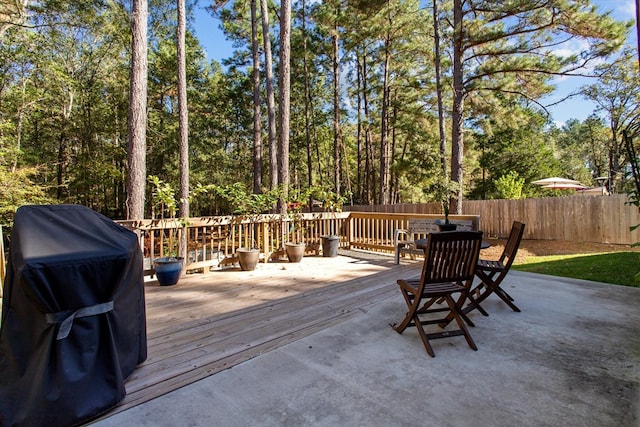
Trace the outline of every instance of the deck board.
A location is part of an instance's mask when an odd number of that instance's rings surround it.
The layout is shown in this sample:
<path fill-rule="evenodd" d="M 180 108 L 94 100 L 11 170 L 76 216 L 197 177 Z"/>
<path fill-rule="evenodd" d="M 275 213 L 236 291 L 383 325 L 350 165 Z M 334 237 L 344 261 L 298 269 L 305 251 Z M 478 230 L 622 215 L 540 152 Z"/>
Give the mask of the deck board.
<path fill-rule="evenodd" d="M 330 258 L 306 256 L 300 264 L 278 263 L 260 264 L 254 272 L 245 272 L 229 269 L 185 276 L 176 286 L 160 287 L 154 280 L 145 284 L 148 345 L 148 359 L 134 371 L 126 383 L 127 395 L 120 404 L 103 416 L 108 416 L 140 404 L 319 331 L 348 319 L 363 310 L 388 298 L 397 297 L 396 279 L 419 275 L 419 263 L 394 265 L 391 257 L 366 256 L 352 252 L 349 256 Z"/>

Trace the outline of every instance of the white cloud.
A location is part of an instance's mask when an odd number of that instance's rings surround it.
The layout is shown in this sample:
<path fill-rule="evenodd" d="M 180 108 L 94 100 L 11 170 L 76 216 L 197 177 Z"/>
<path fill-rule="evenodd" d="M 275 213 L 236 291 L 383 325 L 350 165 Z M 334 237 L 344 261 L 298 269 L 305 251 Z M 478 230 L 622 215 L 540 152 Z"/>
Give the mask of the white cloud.
<path fill-rule="evenodd" d="M 566 58 L 572 55 L 579 55 L 581 52 L 589 50 L 589 44 L 586 40 L 582 39 L 572 39 L 563 43 L 554 49 L 552 53 L 561 57 Z M 584 73 L 588 73 L 592 71 L 596 67 L 607 62 L 604 58 L 597 58 L 590 61 L 588 65 L 581 71 Z"/>
<path fill-rule="evenodd" d="M 635 0 L 624 0 L 621 5 L 615 7 L 614 11 L 614 15 L 620 19 L 628 20 L 631 19 L 635 19 Z"/>
<path fill-rule="evenodd" d="M 627 21 L 625 20 L 635 19 L 635 0 L 595 0 L 591 2 L 597 6 L 600 13 L 611 12 L 613 17 L 618 20 Z"/>

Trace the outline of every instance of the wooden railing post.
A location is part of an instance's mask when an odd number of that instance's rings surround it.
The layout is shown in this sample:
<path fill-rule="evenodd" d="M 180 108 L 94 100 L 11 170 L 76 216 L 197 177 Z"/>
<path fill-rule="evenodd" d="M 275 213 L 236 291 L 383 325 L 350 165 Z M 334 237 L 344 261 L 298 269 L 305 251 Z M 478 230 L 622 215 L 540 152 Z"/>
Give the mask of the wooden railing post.
<path fill-rule="evenodd" d="M 353 227 L 352 225 L 353 219 L 350 213 L 349 214 L 346 220 L 346 225 L 347 231 L 346 229 L 347 241 L 347 249 L 351 250 L 351 243 L 353 239 Z"/>
<path fill-rule="evenodd" d="M 268 222 L 263 222 L 261 223 L 262 233 L 262 245 L 264 257 L 264 263 L 267 263 L 270 256 L 270 251 L 269 238 L 268 240 L 269 235 L 269 231 L 270 227 Z"/>

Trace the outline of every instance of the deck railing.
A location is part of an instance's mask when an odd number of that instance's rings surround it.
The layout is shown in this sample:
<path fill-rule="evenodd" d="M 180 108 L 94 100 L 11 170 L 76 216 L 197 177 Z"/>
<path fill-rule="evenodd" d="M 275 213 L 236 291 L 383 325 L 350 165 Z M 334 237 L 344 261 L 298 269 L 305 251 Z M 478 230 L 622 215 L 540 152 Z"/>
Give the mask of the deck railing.
<path fill-rule="evenodd" d="M 394 252 L 393 232 L 399 228 L 407 228 L 409 219 L 414 218 L 441 218 L 441 215 L 372 213 L 373 212 L 343 212 L 341 213 L 305 213 L 295 217 L 290 216 L 282 218 L 278 215 L 260 215 L 244 218 L 230 216 L 191 218 L 184 222 L 188 224 L 185 228 L 178 221 L 154 220 L 130 221 L 119 221 L 124 225 L 139 232 L 145 260 L 145 274 L 153 274 L 152 260 L 157 257 L 167 256 L 168 243 L 177 248 L 171 237 L 187 231 L 187 259 L 185 265 L 187 271 L 203 270 L 233 261 L 234 255 L 239 247 L 255 247 L 260 249 L 262 262 L 267 262 L 272 259 L 284 257 L 284 241 L 302 241 L 306 243 L 306 252 L 319 254 L 321 246 L 321 237 L 325 235 L 338 235 L 340 239 L 339 247 L 359 249 L 390 254 Z M 452 215 L 450 219 L 468 219 L 478 222 L 478 216 Z"/>
<path fill-rule="evenodd" d="M 190 218 L 188 228 L 188 250 L 187 269 L 205 269 L 218 265 L 226 258 L 232 257 L 239 247 L 257 246 L 261 249 L 263 262 L 284 254 L 280 251 L 285 241 L 296 240 L 295 234 L 307 244 L 307 252 L 318 252 L 320 245 L 320 236 L 327 234 L 340 234 L 340 247 L 393 253 L 393 232 L 399 228 L 407 228 L 409 218 L 434 217 L 439 209 L 438 204 L 428 204 L 344 207 L 352 212 L 332 213 L 303 213 L 300 219 L 301 227 L 292 227 L 293 218 L 282 219 L 276 215 L 259 215 L 252 221 L 231 216 Z M 640 223 L 640 211 L 629 203 L 629 199 L 624 195 L 608 196 L 568 197 L 519 200 L 466 201 L 464 205 L 464 214 L 480 215 L 480 228 L 486 236 L 506 238 L 513 220 L 525 221 L 526 225 L 524 239 L 569 240 L 591 242 L 607 242 L 617 244 L 629 244 L 640 241 L 640 228 L 630 231 L 631 227 Z M 166 255 L 166 244 L 171 235 L 169 229 L 182 229 L 177 222 L 154 220 L 133 221 L 119 221 L 133 229 L 139 230 L 148 273 L 152 271 L 150 259 Z M 5 252 L 0 246 L 0 279 L 4 282 Z"/>
<path fill-rule="evenodd" d="M 299 215 L 282 217 L 278 215 L 255 215 L 250 217 L 241 217 L 227 216 L 190 218 L 185 221 L 163 220 L 117 221 L 121 224 L 139 233 L 141 246 L 145 260 L 145 274 L 153 274 L 153 265 L 151 261 L 155 258 L 178 254 L 178 249 L 173 253 L 168 253 L 168 248 L 178 248 L 182 233 L 187 233 L 187 254 L 185 266 L 187 271 L 202 270 L 217 266 L 233 258 L 239 247 L 260 248 L 262 262 L 284 256 L 284 243 L 289 241 L 306 242 L 306 253 L 319 253 L 321 245 L 321 236 L 331 234 L 340 235 L 340 247 L 348 246 L 348 222 L 350 213 L 304 213 Z"/>
<path fill-rule="evenodd" d="M 260 249 L 262 262 L 284 257 L 284 241 L 302 241 L 306 243 L 306 252 L 319 254 L 321 246 L 321 235 L 339 235 L 339 248 L 352 248 L 391 254 L 394 250 L 393 236 L 396 229 L 407 228 L 409 218 L 440 218 L 441 215 L 379 213 L 371 212 L 343 212 L 339 213 L 304 213 L 297 216 L 261 215 L 246 217 L 223 216 L 190 218 L 186 221 L 150 219 L 135 221 L 117 221 L 121 224 L 139 233 L 141 247 L 145 261 L 145 275 L 154 275 L 152 259 L 170 255 L 168 248 L 177 248 L 182 233 L 187 233 L 187 254 L 185 266 L 187 271 L 204 271 L 228 262 L 232 262 L 237 249 L 243 247 L 255 247 Z M 452 215 L 451 219 L 471 219 L 477 216 L 459 216 Z M 4 267 L 0 271 L 4 281 Z"/>

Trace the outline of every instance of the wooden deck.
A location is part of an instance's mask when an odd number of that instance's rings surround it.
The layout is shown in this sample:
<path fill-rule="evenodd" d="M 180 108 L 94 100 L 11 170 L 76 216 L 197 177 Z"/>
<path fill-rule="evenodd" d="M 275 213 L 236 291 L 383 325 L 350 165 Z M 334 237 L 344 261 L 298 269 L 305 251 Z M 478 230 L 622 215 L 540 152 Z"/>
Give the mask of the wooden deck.
<path fill-rule="evenodd" d="M 131 375 L 126 384 L 127 396 L 118 406 L 103 416 L 109 416 L 167 393 L 343 321 L 388 298 L 400 297 L 395 284 L 396 279 L 419 274 L 420 263 L 393 265 L 393 258 L 350 252 L 348 256 L 333 258 L 307 256 L 298 264 L 283 262 L 259 264 L 257 269 L 251 272 L 229 269 L 184 276 L 178 285 L 160 288 L 154 280 L 145 285 L 146 298 L 148 343 L 148 359 Z"/>

